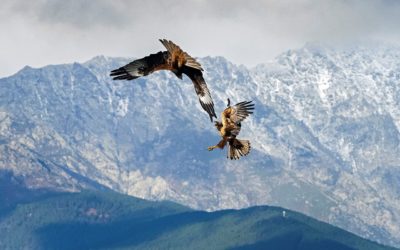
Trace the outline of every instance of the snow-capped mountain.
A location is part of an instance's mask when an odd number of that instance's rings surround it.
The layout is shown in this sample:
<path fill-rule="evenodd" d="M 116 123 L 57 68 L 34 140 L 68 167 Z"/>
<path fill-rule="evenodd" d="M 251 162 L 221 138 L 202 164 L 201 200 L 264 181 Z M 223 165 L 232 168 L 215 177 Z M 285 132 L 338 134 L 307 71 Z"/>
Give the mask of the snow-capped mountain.
<path fill-rule="evenodd" d="M 198 59 L 205 70 L 205 78 L 213 95 L 217 116 L 225 107 L 228 96 L 233 102 L 252 100 L 256 103 L 255 113 L 243 122 L 239 138 L 250 139 L 253 152 L 238 161 L 227 160 L 225 151 L 208 152 L 207 147 L 220 141 L 217 132 L 199 104 L 191 82 L 186 76 L 182 82 L 169 72 L 161 72 L 133 81 L 112 81 L 108 75 L 110 70 L 127 63 L 130 59 L 98 57 L 82 64 L 53 65 L 38 69 L 26 67 L 16 74 L 0 80 L 0 169 L 10 169 L 31 187 L 47 187 L 74 191 L 85 187 L 110 189 L 148 199 L 168 199 L 196 208 L 212 210 L 223 208 L 238 208 L 261 204 L 278 205 L 299 211 L 385 244 L 400 246 L 400 85 L 400 48 L 386 45 L 372 46 L 359 46 L 343 49 L 313 44 L 309 44 L 300 49 L 288 51 L 269 63 L 252 68 L 235 65 L 221 57 L 208 57 Z"/>

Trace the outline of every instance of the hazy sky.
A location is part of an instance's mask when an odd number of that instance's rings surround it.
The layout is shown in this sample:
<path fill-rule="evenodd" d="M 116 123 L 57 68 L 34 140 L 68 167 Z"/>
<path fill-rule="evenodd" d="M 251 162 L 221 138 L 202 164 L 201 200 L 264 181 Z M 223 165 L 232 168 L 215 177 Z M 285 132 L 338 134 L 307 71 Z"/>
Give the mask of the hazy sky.
<path fill-rule="evenodd" d="M 97 55 L 132 57 L 141 57 L 164 49 L 157 39 L 167 38 L 175 42 L 195 57 L 211 56 L 223 56 L 235 63 L 252 66 L 269 60 L 287 49 L 300 47 L 308 41 L 355 39 L 374 38 L 398 42 L 400 37 L 400 0 L 277 0 L 168 0 L 162 1 L 140 0 L 70 0 L 2 0 L 0 11 L 0 77 L 11 75 L 26 65 L 37 67 L 52 64 L 83 62 Z"/>

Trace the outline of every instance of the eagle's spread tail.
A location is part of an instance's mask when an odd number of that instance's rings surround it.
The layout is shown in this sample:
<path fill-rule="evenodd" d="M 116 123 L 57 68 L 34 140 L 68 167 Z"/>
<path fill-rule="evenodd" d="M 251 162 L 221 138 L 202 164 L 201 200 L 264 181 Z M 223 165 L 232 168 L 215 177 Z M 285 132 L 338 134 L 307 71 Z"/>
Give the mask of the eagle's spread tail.
<path fill-rule="evenodd" d="M 248 140 L 242 140 L 238 139 L 234 138 L 236 139 L 231 140 L 229 144 L 228 153 L 227 159 L 228 158 L 230 158 L 232 160 L 236 160 L 240 158 L 241 156 L 245 156 L 249 154 L 251 148 L 250 141 Z"/>

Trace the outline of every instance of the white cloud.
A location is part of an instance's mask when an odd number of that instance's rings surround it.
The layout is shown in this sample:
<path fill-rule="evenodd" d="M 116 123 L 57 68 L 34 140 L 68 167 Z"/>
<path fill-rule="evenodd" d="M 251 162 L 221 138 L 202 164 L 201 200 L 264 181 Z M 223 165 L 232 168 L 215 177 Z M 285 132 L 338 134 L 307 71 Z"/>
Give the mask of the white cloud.
<path fill-rule="evenodd" d="M 167 38 L 173 40 L 194 56 L 221 55 L 237 63 L 252 65 L 266 61 L 287 49 L 302 46 L 306 41 L 378 38 L 399 41 L 400 31 L 397 26 L 400 21 L 400 1 L 390 0 L 330 0 L 326 1 L 308 0 L 287 1 L 289 0 L 254 1 L 226 0 L 220 1 L 192 0 L 149 1 L 98 0 L 94 1 L 85 0 L 67 1 L 57 0 L 17 1 L 5 0 L 0 11 L 0 27 L 3 31 L 0 36 L 2 48 L 0 52 L 0 76 L 5 76 L 13 73 L 27 64 L 35 67 L 51 64 L 84 61 L 96 55 L 139 57 L 163 49 L 157 38 Z"/>

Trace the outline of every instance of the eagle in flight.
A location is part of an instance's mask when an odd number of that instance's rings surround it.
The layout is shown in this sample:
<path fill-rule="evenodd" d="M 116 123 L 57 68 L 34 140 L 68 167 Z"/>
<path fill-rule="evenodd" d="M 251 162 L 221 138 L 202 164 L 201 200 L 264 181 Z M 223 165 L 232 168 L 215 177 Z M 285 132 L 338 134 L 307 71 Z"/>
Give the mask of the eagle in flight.
<path fill-rule="evenodd" d="M 209 152 L 210 151 L 216 148 L 223 149 L 228 142 L 228 151 L 227 158 L 236 160 L 243 156 L 249 154 L 251 148 L 249 140 L 241 140 L 236 138 L 240 131 L 241 127 L 241 122 L 248 116 L 253 113 L 254 108 L 254 104 L 250 101 L 246 101 L 238 103 L 234 106 L 230 106 L 230 101 L 228 97 L 228 107 L 222 112 L 221 117 L 222 122 L 215 121 L 215 126 L 221 135 L 222 139 L 217 145 L 208 147 Z"/>
<path fill-rule="evenodd" d="M 217 118 L 214 109 L 214 104 L 209 90 L 202 74 L 203 69 L 200 64 L 192 57 L 182 50 L 179 46 L 168 40 L 164 39 L 160 39 L 160 41 L 168 51 L 161 51 L 155 54 L 151 54 L 143 58 L 135 60 L 124 66 L 114 70 L 112 70 L 110 76 L 112 76 L 114 80 L 132 80 L 152 73 L 159 70 L 170 70 L 180 79 L 182 79 L 183 74 L 187 75 L 192 81 L 201 106 L 209 115 L 212 122 L 214 117 Z"/>

